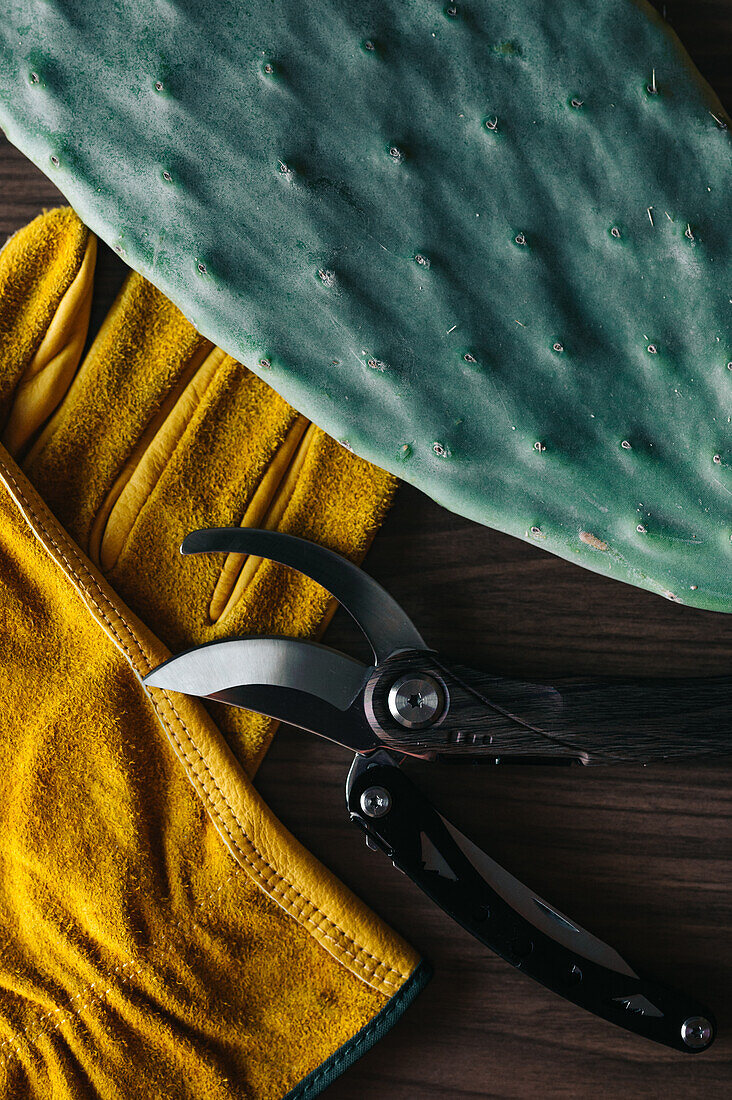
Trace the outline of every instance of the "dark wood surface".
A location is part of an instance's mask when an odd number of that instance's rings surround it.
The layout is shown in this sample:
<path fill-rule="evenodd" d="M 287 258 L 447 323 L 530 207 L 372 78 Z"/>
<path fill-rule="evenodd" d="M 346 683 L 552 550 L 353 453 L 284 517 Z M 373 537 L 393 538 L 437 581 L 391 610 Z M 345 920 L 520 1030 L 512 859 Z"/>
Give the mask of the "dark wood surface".
<path fill-rule="evenodd" d="M 259 775 L 258 785 L 279 816 L 305 844 L 425 955 L 436 968 L 432 981 L 394 1030 L 326 1092 L 327 1100 L 486 1100 L 490 1098 L 719 1098 L 732 1095 L 732 758 L 614 769 L 466 768 L 414 765 L 410 773 L 440 808 L 492 855 L 542 895 L 658 977 L 702 997 L 717 1013 L 721 1033 L 712 1049 L 697 1057 L 685 1057 L 651 1045 L 591 1017 L 527 980 L 478 945 L 437 909 L 380 855 L 369 852 L 344 815 L 343 784 L 349 761 L 337 747 L 283 727 Z M 696 611 L 582 570 L 529 545 L 455 517 L 405 485 L 367 559 L 366 568 L 400 600 L 430 643 L 465 664 L 529 678 L 586 674 L 679 676 L 729 674 L 732 660 L 732 617 Z M 668 18 L 728 107 L 732 111 L 732 0 L 677 0 L 666 5 Z M 58 192 L 18 153 L 4 142 L 0 147 L 0 235 L 11 233 L 58 199 Z M 95 325 L 106 310 L 123 273 L 118 259 L 104 249 L 99 260 Z M 345 615 L 337 613 L 325 641 L 366 658 L 365 648 Z"/>

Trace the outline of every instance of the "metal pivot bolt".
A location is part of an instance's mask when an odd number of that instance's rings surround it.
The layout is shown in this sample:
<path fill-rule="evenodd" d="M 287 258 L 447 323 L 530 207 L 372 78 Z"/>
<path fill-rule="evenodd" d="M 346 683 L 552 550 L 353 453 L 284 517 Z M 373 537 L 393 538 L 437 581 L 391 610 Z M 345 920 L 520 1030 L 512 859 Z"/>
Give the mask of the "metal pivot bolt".
<path fill-rule="evenodd" d="M 371 818 L 378 818 L 382 817 L 388 813 L 391 807 L 391 797 L 389 793 L 385 788 L 379 786 L 375 786 L 366 789 L 361 795 L 360 800 L 360 806 L 365 815 Z"/>
<path fill-rule="evenodd" d="M 710 1021 L 703 1017 L 699 1016 L 694 1016 L 686 1019 L 681 1026 L 681 1037 L 686 1046 L 696 1050 L 705 1048 L 712 1041 L 713 1030 Z"/>
<path fill-rule="evenodd" d="M 443 714 L 445 699 L 444 690 L 437 680 L 427 674 L 417 675 L 411 673 L 402 676 L 391 687 L 388 697 L 388 704 L 391 715 L 399 724 L 408 728 L 421 728 L 431 724 Z"/>

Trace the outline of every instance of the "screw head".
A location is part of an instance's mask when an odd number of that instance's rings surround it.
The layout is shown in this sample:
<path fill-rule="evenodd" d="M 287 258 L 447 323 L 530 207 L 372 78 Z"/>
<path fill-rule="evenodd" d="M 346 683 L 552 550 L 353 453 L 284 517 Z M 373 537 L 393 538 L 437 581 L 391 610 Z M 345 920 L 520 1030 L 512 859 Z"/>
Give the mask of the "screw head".
<path fill-rule="evenodd" d="M 698 1050 L 708 1046 L 712 1039 L 713 1035 L 713 1030 L 711 1022 L 702 1016 L 694 1016 L 686 1019 L 681 1026 L 681 1038 L 685 1045 L 692 1049 Z"/>
<path fill-rule="evenodd" d="M 360 800 L 360 806 L 363 813 L 370 818 L 379 818 L 385 816 L 391 808 L 392 801 L 389 792 L 383 787 L 375 786 L 366 789 L 361 795 Z"/>
<path fill-rule="evenodd" d="M 445 694 L 441 684 L 434 678 L 426 674 L 416 675 L 409 673 L 398 678 L 390 689 L 388 697 L 389 710 L 393 718 L 402 726 L 413 729 L 419 729 L 434 723 L 444 712 Z"/>

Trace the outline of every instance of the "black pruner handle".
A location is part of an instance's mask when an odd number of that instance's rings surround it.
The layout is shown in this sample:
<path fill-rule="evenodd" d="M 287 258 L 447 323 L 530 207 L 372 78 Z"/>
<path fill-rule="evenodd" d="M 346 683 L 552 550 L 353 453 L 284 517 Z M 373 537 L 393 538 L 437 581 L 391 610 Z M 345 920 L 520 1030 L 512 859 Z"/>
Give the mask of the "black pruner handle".
<path fill-rule="evenodd" d="M 378 847 L 449 915 L 476 938 L 523 973 L 577 1005 L 632 1032 L 685 1053 L 697 1053 L 709 1047 L 717 1032 L 714 1018 L 705 1005 L 630 968 L 616 952 L 549 906 L 497 865 L 445 821 L 385 752 L 371 759 L 357 757 L 347 783 L 347 805 L 351 819 L 365 831 L 372 847 Z M 507 895 L 530 914 L 536 908 L 536 925 L 505 899 Z M 555 925 L 557 939 L 550 931 Z"/>

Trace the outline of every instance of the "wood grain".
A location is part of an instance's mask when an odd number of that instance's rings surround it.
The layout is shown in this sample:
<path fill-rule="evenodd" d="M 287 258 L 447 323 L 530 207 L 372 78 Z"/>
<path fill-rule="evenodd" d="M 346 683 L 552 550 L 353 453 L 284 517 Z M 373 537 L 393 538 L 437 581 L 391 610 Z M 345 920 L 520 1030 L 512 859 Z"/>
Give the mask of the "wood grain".
<path fill-rule="evenodd" d="M 329 1100 L 470 1100 L 544 1098 L 714 1098 L 732 1095 L 732 829 L 732 759 L 590 769 L 577 768 L 410 766 L 412 778 L 460 828 L 547 899 L 656 975 L 705 999 L 718 1014 L 720 1037 L 708 1053 L 687 1058 L 653 1046 L 584 1014 L 518 974 L 453 924 L 379 854 L 369 852 L 345 818 L 343 785 L 349 761 L 337 747 L 283 727 L 258 777 L 260 789 L 281 818 L 306 845 L 431 960 L 436 970 L 433 980 L 397 1027 L 325 1094 Z M 599 576 L 444 511 L 414 489 L 404 486 L 367 559 L 367 569 L 401 601 L 429 642 L 464 664 L 528 678 L 592 674 L 674 676 L 729 674 L 732 663 L 732 617 L 689 609 Z M 732 104 L 732 0 L 677 0 L 666 4 L 668 18 L 730 111 Z M 56 190 L 6 142 L 0 148 L 0 234 L 9 234 L 60 198 Z M 125 274 L 119 259 L 101 249 L 93 327 L 97 327 Z M 367 659 L 364 644 L 343 612 L 336 614 L 325 641 Z"/>

